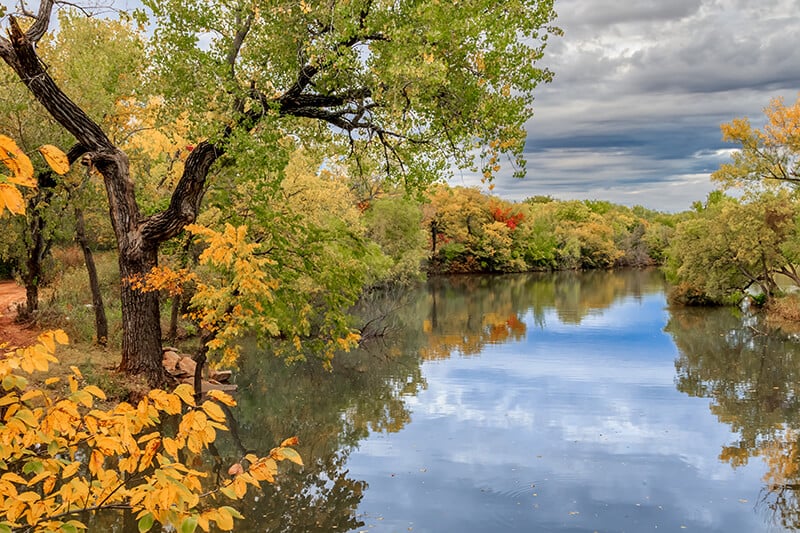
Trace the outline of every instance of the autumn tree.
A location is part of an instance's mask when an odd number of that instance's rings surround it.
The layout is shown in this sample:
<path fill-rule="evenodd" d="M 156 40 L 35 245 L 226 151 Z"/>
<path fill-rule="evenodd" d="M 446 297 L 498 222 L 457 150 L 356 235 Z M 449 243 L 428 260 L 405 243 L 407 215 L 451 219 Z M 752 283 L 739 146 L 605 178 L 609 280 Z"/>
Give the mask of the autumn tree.
<path fill-rule="evenodd" d="M 739 200 L 713 192 L 704 206 L 700 206 L 695 216 L 678 224 L 668 249 L 667 275 L 677 287 L 673 296 L 687 303 L 720 303 L 740 300 L 748 288 L 755 287 L 767 300 L 778 292 L 776 276 L 783 273 L 796 283 L 800 280 L 795 266 L 798 258 L 798 233 L 797 228 L 798 204 L 787 191 L 763 191 Z"/>
<path fill-rule="evenodd" d="M 550 25 L 555 16 L 551 0 L 497 2 L 485 0 L 435 4 L 387 3 L 364 0 L 331 5 L 306 1 L 291 5 L 268 1 L 209 4 L 178 1 L 144 2 L 153 11 L 154 34 L 153 55 L 166 101 L 174 112 L 187 114 L 201 140 L 188 157 L 167 208 L 147 216 L 142 213 L 130 174 L 128 156 L 90 116 L 52 78 L 35 48 L 49 27 L 54 0 L 43 0 L 26 30 L 16 15 L 9 17 L 9 37 L 0 40 L 0 56 L 58 122 L 76 138 L 76 149 L 104 178 L 123 280 L 145 274 L 158 264 L 159 246 L 197 218 L 210 169 L 225 154 L 234 163 L 257 169 L 264 158 L 273 160 L 282 134 L 334 136 L 343 140 L 353 154 L 370 153 L 381 157 L 386 173 L 411 186 L 440 178 L 449 163 L 472 166 L 477 142 L 486 172 L 492 172 L 498 151 L 508 151 L 522 173 L 523 124 L 532 114 L 533 89 L 551 77 L 550 72 L 538 66 L 548 37 L 559 31 Z M 123 340 L 121 370 L 146 375 L 153 384 L 163 381 L 158 295 L 134 290 L 128 282 L 122 282 Z"/>
<path fill-rule="evenodd" d="M 172 393 L 157 389 L 152 390 L 134 406 L 124 402 L 105 410 L 95 404 L 106 399 L 105 393 L 95 385 L 82 386 L 81 370 L 73 366 L 66 379 L 53 376 L 43 379 L 44 387 L 32 385 L 27 376 L 49 371 L 57 345 L 68 343 L 65 332 L 60 330 L 43 332 L 32 346 L 19 349 L 0 342 L 0 405 L 4 414 L 0 429 L 0 531 L 71 532 L 88 529 L 82 518 L 100 511 L 126 510 L 136 518 L 138 532 L 150 531 L 156 522 L 180 531 L 210 530 L 211 523 L 223 531 L 233 530 L 233 519 L 243 517 L 233 508 L 216 501 L 221 496 L 235 501 L 244 497 L 250 485 L 259 486 L 262 481 L 273 482 L 278 471 L 277 462 L 286 460 L 302 465 L 302 458 L 291 446 L 299 444 L 296 437 L 288 438 L 263 458 L 242 449 L 242 456 L 228 469 L 229 479 L 203 483 L 208 474 L 187 466 L 184 462 L 199 463 L 202 452 L 213 446 L 219 431 L 228 431 L 226 408 L 237 404 L 233 398 L 220 390 L 210 391 L 203 403 L 197 401 L 192 387 L 182 383 Z M 25 202 L 19 187 L 36 188 L 33 165 L 27 155 L 8 137 L 0 134 L 0 161 L 9 172 L 0 174 L 0 216 L 24 214 Z M 68 156 L 50 144 L 38 148 L 50 168 L 61 175 L 69 171 Z M 161 421 L 178 415 L 177 428 L 171 432 Z"/>
<path fill-rule="evenodd" d="M 719 169 L 712 174 L 712 178 L 728 187 L 758 187 L 771 183 L 786 183 L 795 186 L 800 185 L 800 98 L 788 107 L 782 98 L 774 98 L 764 110 L 766 123 L 761 130 L 754 128 L 747 118 L 739 118 L 721 126 L 724 141 L 737 144 L 740 148 L 732 153 L 731 162 L 721 165 Z"/>
<path fill-rule="evenodd" d="M 75 99 L 90 116 L 109 129 L 113 138 L 129 139 L 132 127 L 118 111 L 118 100 L 129 96 L 139 84 L 138 68 L 143 62 L 143 43 L 128 22 L 88 17 L 73 10 L 61 10 L 59 14 L 59 31 L 57 35 L 45 35 L 39 43 L 37 50 L 41 58 L 51 66 L 48 72 L 62 86 L 75 93 Z M 77 169 L 67 177 L 59 177 L 37 165 L 39 187 L 33 192 L 26 194 L 27 208 L 24 216 L 5 219 L 4 224 L 20 226 L 19 230 L 8 229 L 9 237 L 0 248 L 0 253 L 17 258 L 19 275 L 26 288 L 27 298 L 26 312 L 29 316 L 37 309 L 39 288 L 48 280 L 43 265 L 55 240 L 63 242 L 70 237 L 67 232 L 74 228 L 76 240 L 83 251 L 91 288 L 97 340 L 102 344 L 108 335 L 108 328 L 93 259 L 92 248 L 102 230 L 95 222 L 90 233 L 85 230 L 86 220 L 96 221 L 95 213 L 101 212 L 102 198 L 96 194 L 97 179 Z M 14 132 L 14 136 L 28 153 L 44 142 L 62 146 L 72 141 L 70 134 L 55 122 L 10 69 L 0 73 L 6 91 L 0 96 L 0 125 L 4 131 Z M 73 162 L 81 156 L 76 150 L 69 154 Z M 88 55 L 93 55 L 94 61 L 85 60 Z"/>

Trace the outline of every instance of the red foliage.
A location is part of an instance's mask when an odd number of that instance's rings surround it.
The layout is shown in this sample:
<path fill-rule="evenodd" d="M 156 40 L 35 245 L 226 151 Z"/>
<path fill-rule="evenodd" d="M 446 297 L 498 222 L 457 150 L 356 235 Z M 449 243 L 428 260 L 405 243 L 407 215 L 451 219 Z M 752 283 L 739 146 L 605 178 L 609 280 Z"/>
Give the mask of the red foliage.
<path fill-rule="evenodd" d="M 490 211 L 494 220 L 505 223 L 511 230 L 515 230 L 524 219 L 524 214 L 520 212 L 513 213 L 513 206 L 504 207 L 498 204 L 494 204 L 490 207 Z"/>

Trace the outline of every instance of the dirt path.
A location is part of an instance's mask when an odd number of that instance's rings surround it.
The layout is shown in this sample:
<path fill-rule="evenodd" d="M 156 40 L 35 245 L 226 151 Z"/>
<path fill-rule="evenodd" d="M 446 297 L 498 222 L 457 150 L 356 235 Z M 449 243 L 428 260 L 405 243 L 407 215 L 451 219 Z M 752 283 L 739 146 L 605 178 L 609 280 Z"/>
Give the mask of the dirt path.
<path fill-rule="evenodd" d="M 0 345 L 7 343 L 13 346 L 25 346 L 33 343 L 40 331 L 36 328 L 23 324 L 19 324 L 14 321 L 16 314 L 15 305 L 20 302 L 24 302 L 26 298 L 25 289 L 12 281 L 0 281 Z"/>

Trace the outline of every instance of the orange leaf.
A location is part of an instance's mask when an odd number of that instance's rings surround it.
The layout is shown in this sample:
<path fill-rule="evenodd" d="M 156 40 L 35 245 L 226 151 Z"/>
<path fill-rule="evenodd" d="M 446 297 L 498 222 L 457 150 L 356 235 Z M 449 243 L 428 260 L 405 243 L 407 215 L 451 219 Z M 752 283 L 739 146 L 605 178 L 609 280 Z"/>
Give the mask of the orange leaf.
<path fill-rule="evenodd" d="M 23 214 L 25 210 L 25 204 L 21 193 L 13 186 L 6 184 L 0 184 L 0 215 L 6 208 L 13 214 Z"/>
<path fill-rule="evenodd" d="M 33 176 L 33 167 L 30 160 L 11 138 L 0 134 L 0 160 L 13 172 L 14 176 L 15 182 L 21 185 L 32 187 L 36 187 L 36 182 Z"/>
<path fill-rule="evenodd" d="M 70 166 L 67 156 L 57 147 L 48 144 L 40 147 L 39 151 L 43 156 L 48 164 L 57 174 L 62 175 L 66 174 L 69 170 Z"/>
<path fill-rule="evenodd" d="M 298 437 L 294 436 L 284 440 L 280 445 L 281 447 L 294 446 L 298 445 L 299 441 Z"/>
<path fill-rule="evenodd" d="M 228 406 L 235 406 L 236 402 L 230 395 L 222 391 L 216 390 L 211 390 L 207 393 L 208 396 L 221 403 Z"/>

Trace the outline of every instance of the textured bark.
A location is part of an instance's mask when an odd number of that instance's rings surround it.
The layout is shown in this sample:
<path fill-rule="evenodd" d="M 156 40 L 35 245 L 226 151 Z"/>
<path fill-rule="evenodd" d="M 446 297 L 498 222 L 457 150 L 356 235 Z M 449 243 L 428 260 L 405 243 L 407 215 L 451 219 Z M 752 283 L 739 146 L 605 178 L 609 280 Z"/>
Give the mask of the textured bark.
<path fill-rule="evenodd" d="M 17 74 L 38 101 L 44 106 L 57 122 L 77 139 L 79 145 L 70 154 L 83 153 L 86 160 L 103 176 L 107 194 L 110 218 L 117 242 L 122 283 L 121 295 L 123 340 L 120 370 L 130 373 L 144 375 L 152 386 L 162 386 L 170 380 L 162 365 L 160 316 L 158 293 L 133 290 L 129 281 L 144 275 L 157 265 L 158 244 L 178 233 L 186 222 L 194 220 L 205 177 L 199 185 L 193 184 L 191 178 L 183 179 L 167 213 L 153 217 L 149 229 L 142 219 L 135 196 L 126 154 L 114 146 L 99 126 L 58 87 L 49 75 L 36 54 L 30 32 L 26 35 L 12 17 L 9 40 L 0 39 L 0 56 Z M 187 167 L 207 172 L 217 152 L 206 148 L 200 154 L 208 156 L 197 164 L 187 161 Z M 186 199 L 180 196 L 186 191 L 197 196 Z"/>
<path fill-rule="evenodd" d="M 30 318 L 38 310 L 39 290 L 42 280 L 42 263 L 49 253 L 52 245 L 52 239 L 47 236 L 47 223 L 43 213 L 44 206 L 49 204 L 52 200 L 56 183 L 49 171 L 39 175 L 37 179 L 38 187 L 36 194 L 29 200 L 27 208 L 29 219 L 27 229 L 28 233 L 26 242 L 27 254 L 22 280 L 26 290 L 26 304 L 23 318 Z"/>
<path fill-rule="evenodd" d="M 80 208 L 75 208 L 74 212 L 76 224 L 76 239 L 83 253 L 89 281 L 92 298 L 92 303 L 95 317 L 96 342 L 103 347 L 107 344 L 108 336 L 108 325 L 96 267 L 92 251 L 85 233 L 85 223 L 83 213 Z"/>

